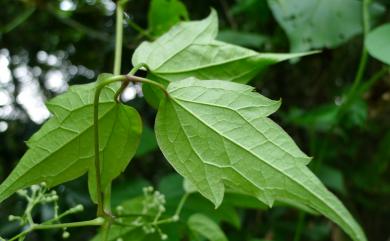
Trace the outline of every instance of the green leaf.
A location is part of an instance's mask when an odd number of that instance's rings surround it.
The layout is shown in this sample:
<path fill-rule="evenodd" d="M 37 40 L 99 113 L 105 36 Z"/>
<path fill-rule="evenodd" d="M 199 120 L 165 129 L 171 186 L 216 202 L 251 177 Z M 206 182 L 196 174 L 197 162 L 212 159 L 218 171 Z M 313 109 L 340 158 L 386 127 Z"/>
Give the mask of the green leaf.
<path fill-rule="evenodd" d="M 354 36 L 362 32 L 362 2 L 355 0 L 287 0 L 283 1 L 277 0 L 267 0 L 274 16 L 289 38 L 292 52 L 306 51 L 310 49 L 329 48 L 333 48 L 347 41 Z M 383 12 L 383 8 L 380 4 L 372 5 L 372 14 L 376 16 Z"/>
<path fill-rule="evenodd" d="M 330 104 L 318 105 L 315 109 L 311 110 L 305 110 L 297 108 L 292 108 L 289 113 L 286 117 L 287 121 L 296 125 L 304 127 L 310 129 L 314 129 L 321 132 L 328 132 L 336 124 L 338 120 L 337 118 L 339 107 L 333 103 Z"/>
<path fill-rule="evenodd" d="M 219 226 L 213 220 L 206 216 L 202 214 L 194 214 L 188 219 L 187 223 L 191 231 L 204 237 L 211 241 L 228 241 L 227 237 L 225 235 Z"/>
<path fill-rule="evenodd" d="M 187 10 L 185 6 L 181 1 L 177 0 L 152 0 L 150 6 L 148 16 L 149 31 L 152 36 L 159 36 L 169 30 L 172 26 L 176 24 L 182 20 L 188 20 L 188 14 Z"/>
<path fill-rule="evenodd" d="M 318 177 L 322 180 L 324 184 L 330 188 L 343 194 L 346 194 L 346 188 L 345 186 L 343 173 L 339 170 L 330 166 L 326 165 L 322 165 L 320 169 L 318 171 Z"/>
<path fill-rule="evenodd" d="M 53 99 L 46 104 L 53 116 L 42 127 L 38 132 L 33 135 L 27 143 L 29 148 L 12 172 L 0 186 L 0 202 L 18 190 L 45 181 L 49 187 L 77 178 L 90 170 L 94 171 L 93 124 L 93 103 L 95 87 L 95 83 L 85 85 L 73 86 L 65 93 Z M 139 142 L 141 131 L 141 121 L 139 115 L 135 109 L 115 102 L 113 96 L 118 85 L 104 88 L 101 95 L 99 107 L 99 126 L 102 169 L 102 181 L 103 187 L 120 173 L 127 165 L 134 154 Z M 109 75 L 100 75 L 98 80 L 105 79 Z M 94 182 L 95 175 L 91 175 L 90 181 Z"/>
<path fill-rule="evenodd" d="M 367 37 L 366 40 L 365 44 L 368 51 L 373 57 L 383 62 L 388 65 L 390 65 L 390 48 L 389 44 L 390 34 L 390 25 L 389 23 L 380 26 L 370 32 Z"/>
<path fill-rule="evenodd" d="M 220 205 L 224 196 L 225 188 L 232 189 L 238 192 L 256 197 L 264 203 L 271 206 L 275 200 L 288 201 L 302 204 L 315 210 L 337 223 L 356 241 L 362 241 L 366 239 L 360 227 L 339 200 L 331 193 L 325 187 L 311 171 L 306 166 L 310 160 L 296 145 L 292 139 L 280 127 L 267 117 L 278 109 L 280 105 L 280 101 L 274 101 L 254 92 L 252 87 L 240 84 L 216 80 L 201 81 L 191 78 L 171 83 L 168 88 L 169 97 L 164 99 L 159 108 L 155 126 L 157 141 L 164 155 L 177 172 L 193 183 L 201 194 L 213 202 L 216 206 Z"/>
<path fill-rule="evenodd" d="M 268 41 L 268 37 L 265 36 L 260 34 L 247 32 L 242 32 L 231 30 L 229 30 L 219 31 L 217 39 L 221 41 L 229 43 L 247 47 L 254 48 L 259 48 L 261 47 Z"/>
<path fill-rule="evenodd" d="M 144 124 L 140 144 L 138 148 L 135 156 L 138 157 L 148 154 L 158 149 L 158 147 L 154 132 L 154 130 L 148 126 Z"/>
<path fill-rule="evenodd" d="M 183 79 L 191 76 L 200 79 L 215 79 L 226 80 L 243 83 L 247 83 L 260 72 L 270 65 L 285 60 L 301 56 L 306 54 L 276 54 L 266 53 L 262 54 L 245 48 L 229 44 L 215 40 L 218 30 L 218 18 L 216 13 L 213 9 L 211 13 L 205 20 L 197 21 L 183 22 L 175 26 L 168 32 L 153 42 L 143 42 L 136 50 L 132 58 L 132 62 L 134 66 L 142 63 L 147 65 L 149 71 L 153 73 L 152 79 L 167 85 L 169 82 Z"/>

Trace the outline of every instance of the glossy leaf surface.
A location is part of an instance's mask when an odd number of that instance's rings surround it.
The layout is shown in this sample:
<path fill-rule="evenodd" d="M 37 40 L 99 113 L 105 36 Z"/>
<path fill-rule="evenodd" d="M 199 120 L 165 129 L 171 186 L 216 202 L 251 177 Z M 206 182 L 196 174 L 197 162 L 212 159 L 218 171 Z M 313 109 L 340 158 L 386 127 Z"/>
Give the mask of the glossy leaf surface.
<path fill-rule="evenodd" d="M 280 105 L 280 101 L 274 101 L 254 92 L 252 87 L 240 84 L 216 80 L 201 81 L 191 78 L 171 83 L 168 87 L 169 97 L 164 99 L 159 108 L 155 126 L 158 143 L 164 155 L 176 171 L 193 183 L 199 192 L 218 206 L 222 203 L 226 187 L 248 195 L 254 196 L 267 205 L 272 206 L 275 200 L 302 204 L 315 210 L 337 223 L 356 241 L 366 240 L 362 230 L 339 200 L 327 190 L 314 174 L 306 166 L 310 160 L 296 145 L 292 139 L 275 123 L 267 117 L 278 109 Z"/>

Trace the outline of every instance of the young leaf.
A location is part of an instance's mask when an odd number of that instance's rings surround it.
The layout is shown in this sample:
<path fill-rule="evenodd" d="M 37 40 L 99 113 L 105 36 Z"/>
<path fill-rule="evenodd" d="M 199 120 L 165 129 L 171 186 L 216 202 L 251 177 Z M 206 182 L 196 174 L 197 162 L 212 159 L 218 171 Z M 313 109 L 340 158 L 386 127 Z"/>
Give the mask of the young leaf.
<path fill-rule="evenodd" d="M 310 49 L 329 48 L 335 47 L 347 41 L 354 36 L 362 32 L 362 1 L 352 0 L 297 0 L 280 1 L 278 0 L 267 0 L 275 18 L 286 33 L 290 41 L 291 52 L 306 51 Z M 374 4 L 371 9 L 374 17 L 379 15 L 385 10 L 380 4 Z"/>
<path fill-rule="evenodd" d="M 188 14 L 187 10 L 185 6 L 181 1 L 177 0 L 153 0 L 150 4 L 148 15 L 148 19 L 149 31 L 152 36 L 159 36 L 169 30 L 172 26 L 176 24 L 182 20 L 188 20 Z"/>
<path fill-rule="evenodd" d="M 267 117 L 278 109 L 280 105 L 280 101 L 273 101 L 254 92 L 252 87 L 236 83 L 216 80 L 201 81 L 192 78 L 170 83 L 167 90 L 170 95 L 163 100 L 159 108 L 156 123 L 156 134 L 158 143 L 164 155 L 176 171 L 193 183 L 201 194 L 210 200 L 217 206 L 221 204 L 226 187 L 248 195 L 256 196 L 260 201 L 271 206 L 275 200 L 289 201 L 295 203 L 300 203 L 313 209 L 324 215 L 338 224 L 356 241 L 362 241 L 366 240 L 363 232 L 351 215 L 337 198 L 327 190 L 314 174 L 306 166 L 310 160 L 296 145 L 292 139 L 275 123 Z"/>
<path fill-rule="evenodd" d="M 228 241 L 227 237 L 225 235 L 219 226 L 213 220 L 206 216 L 202 214 L 194 214 L 188 219 L 187 223 L 191 231 L 204 237 L 211 241 Z"/>
<path fill-rule="evenodd" d="M 89 170 L 94 170 L 93 108 L 94 94 L 96 83 L 84 85 L 73 86 L 65 93 L 48 102 L 47 106 L 53 115 L 27 143 L 29 148 L 16 167 L 8 177 L 0 186 L 0 202 L 18 190 L 40 182 L 46 182 L 49 187 L 77 178 Z M 99 107 L 99 126 L 102 167 L 102 182 L 103 186 L 118 175 L 127 165 L 129 161 L 134 154 L 140 138 L 141 130 L 141 120 L 135 109 L 115 102 L 113 97 L 115 92 L 113 88 L 106 87 L 102 92 Z M 100 75 L 98 80 L 105 79 L 108 75 Z M 91 181 L 96 177 L 92 176 Z"/>
<path fill-rule="evenodd" d="M 375 29 L 368 34 L 365 44 L 368 51 L 373 57 L 379 60 L 388 65 L 390 65 L 390 48 L 389 44 L 390 34 L 390 25 L 389 23 L 381 26 Z"/>
<path fill-rule="evenodd" d="M 232 81 L 242 83 L 247 83 L 255 76 L 269 65 L 285 60 L 305 55 L 306 54 L 276 54 L 266 53 L 262 54 L 245 48 L 215 40 L 218 30 L 218 17 L 214 9 L 211 13 L 205 20 L 197 21 L 183 22 L 175 26 L 168 32 L 153 42 L 143 42 L 136 50 L 133 56 L 132 62 L 134 66 L 142 63 L 147 65 L 153 75 L 151 78 L 165 84 L 174 81 L 194 76 L 199 79 L 216 79 Z"/>

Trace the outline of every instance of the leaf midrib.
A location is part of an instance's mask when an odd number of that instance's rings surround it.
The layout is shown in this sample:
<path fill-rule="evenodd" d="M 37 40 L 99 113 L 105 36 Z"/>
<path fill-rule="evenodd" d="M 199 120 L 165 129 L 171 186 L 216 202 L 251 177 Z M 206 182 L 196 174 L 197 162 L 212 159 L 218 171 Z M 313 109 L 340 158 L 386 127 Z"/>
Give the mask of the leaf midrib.
<path fill-rule="evenodd" d="M 270 163 L 269 163 L 265 161 L 262 162 L 269 166 L 273 169 L 289 178 L 292 182 L 302 187 L 314 196 L 318 198 L 324 205 L 331 209 L 336 216 L 344 223 L 350 228 L 351 228 L 350 224 L 347 222 L 345 222 L 343 218 L 339 215 L 337 211 L 334 210 L 333 206 L 329 206 L 323 199 L 314 192 L 312 190 L 308 189 L 303 185 L 299 182 L 295 181 L 294 179 L 277 168 Z M 238 147 L 243 149 L 250 154 L 256 158 L 262 160 L 256 154 L 249 150 L 248 150 L 229 138 L 224 135 L 223 135 L 216 130 L 210 127 L 209 125 L 199 118 L 191 111 L 186 108 L 173 98 L 170 99 L 174 101 L 174 102 L 189 113 L 196 119 L 208 128 L 217 134 L 223 137 L 238 146 Z"/>
<path fill-rule="evenodd" d="M 190 103 L 195 104 L 206 105 L 206 106 L 222 108 L 228 110 L 235 112 L 238 115 L 247 123 L 259 132 L 264 138 L 275 146 L 279 148 L 284 152 L 290 156 L 294 158 L 305 158 L 303 157 L 295 156 L 292 154 L 288 152 L 288 151 L 272 141 L 253 125 L 253 124 L 243 117 L 241 113 L 234 109 L 231 109 L 225 106 L 220 105 L 216 104 L 211 104 L 203 102 L 196 102 L 183 99 L 182 99 L 175 97 L 181 101 Z M 262 116 L 260 117 L 267 118 L 266 116 Z"/>
<path fill-rule="evenodd" d="M 186 44 L 183 48 L 167 58 L 167 59 L 163 61 L 159 64 L 156 66 L 155 66 L 153 71 L 159 68 L 171 59 L 175 57 L 175 56 L 179 54 L 183 51 L 190 45 L 195 42 L 198 38 L 205 30 L 206 29 L 213 23 L 211 22 L 205 26 L 202 30 L 203 31 L 199 31 L 193 39 Z M 147 57 L 146 60 L 147 60 L 145 64 L 149 62 L 151 54 L 155 51 L 151 51 Z M 185 31 L 181 31 L 182 34 Z M 153 43 L 156 44 L 156 42 Z M 156 47 L 153 48 L 156 49 Z M 185 30 L 187 30 L 186 28 Z"/>
<path fill-rule="evenodd" d="M 235 62 L 248 58 L 254 57 L 258 54 L 255 52 L 235 58 L 231 58 L 225 61 L 218 62 L 214 62 L 209 64 L 201 65 L 198 66 L 193 68 L 183 69 L 175 71 L 159 71 L 157 67 L 153 72 L 155 73 L 162 74 L 171 74 L 184 73 L 193 71 L 197 71 L 203 69 L 215 67 L 217 66 Z M 162 65 L 158 67 L 161 68 Z M 186 49 L 188 47 L 187 45 Z"/>

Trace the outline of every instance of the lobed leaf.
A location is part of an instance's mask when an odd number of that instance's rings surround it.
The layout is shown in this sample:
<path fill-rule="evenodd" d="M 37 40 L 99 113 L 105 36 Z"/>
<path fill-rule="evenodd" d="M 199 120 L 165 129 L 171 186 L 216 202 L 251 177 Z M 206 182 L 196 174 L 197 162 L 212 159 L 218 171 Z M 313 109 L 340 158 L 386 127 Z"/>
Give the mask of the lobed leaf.
<path fill-rule="evenodd" d="M 352 0 L 290 0 L 286 1 L 274 0 L 267 0 L 275 18 L 286 33 L 290 41 L 290 48 L 292 52 L 306 51 L 310 49 L 329 48 L 333 48 L 347 41 L 351 38 L 362 32 L 362 1 Z M 371 12 L 374 17 L 379 15 L 385 10 L 380 4 L 371 5 Z"/>
<path fill-rule="evenodd" d="M 365 236 L 360 227 L 340 201 L 330 192 L 306 166 L 310 160 L 297 146 L 291 138 L 275 123 L 267 117 L 278 109 L 280 105 L 280 101 L 274 101 L 254 92 L 252 87 L 240 84 L 216 80 L 201 81 L 191 78 L 180 81 L 172 82 L 168 87 L 169 96 L 162 101 L 159 108 L 155 125 L 157 140 L 164 155 L 177 172 L 193 183 L 200 193 L 213 202 L 217 207 L 221 204 L 226 188 L 245 194 L 254 196 L 267 205 L 272 206 L 275 200 L 304 205 L 324 215 L 339 225 L 356 241 L 362 241 L 366 240 Z"/>
<path fill-rule="evenodd" d="M 94 171 L 93 101 L 96 83 L 73 86 L 65 93 L 53 99 L 46 104 L 53 116 L 26 142 L 29 148 L 12 172 L 0 186 L 0 202 L 18 190 L 44 181 L 50 187 L 76 178 L 89 171 Z M 106 87 L 102 92 L 99 107 L 99 125 L 101 165 L 102 171 L 101 175 L 103 188 L 125 168 L 133 156 L 138 145 L 141 133 L 141 121 L 138 113 L 134 108 L 116 103 L 113 97 L 117 86 Z M 104 74 L 99 76 L 99 81 L 109 76 Z M 95 175 L 90 175 L 90 182 L 94 183 Z M 92 187 L 91 194 L 95 193 Z"/>

